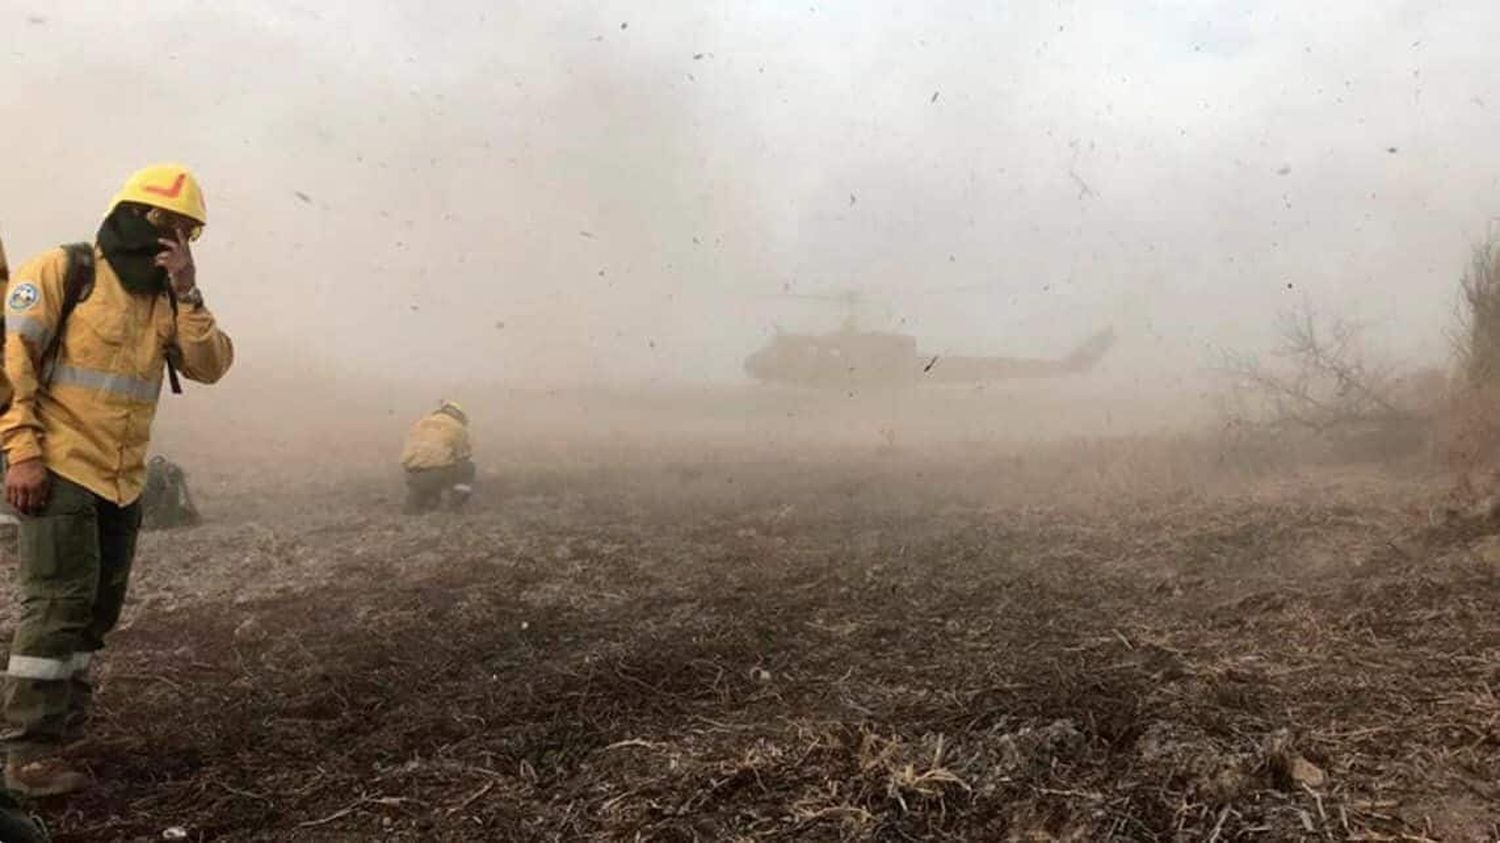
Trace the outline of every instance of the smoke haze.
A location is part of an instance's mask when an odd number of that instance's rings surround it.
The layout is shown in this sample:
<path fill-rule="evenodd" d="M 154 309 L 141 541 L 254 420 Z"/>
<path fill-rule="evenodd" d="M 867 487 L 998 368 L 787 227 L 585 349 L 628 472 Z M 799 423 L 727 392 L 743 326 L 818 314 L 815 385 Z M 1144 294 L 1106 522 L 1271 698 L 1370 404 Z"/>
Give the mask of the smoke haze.
<path fill-rule="evenodd" d="M 839 308 L 778 295 L 862 290 L 868 326 L 910 333 L 930 353 L 1056 355 L 1106 323 L 1122 336 L 1097 377 L 1125 385 L 1148 377 L 1181 386 L 1199 377 L 1215 348 L 1265 348 L 1278 310 L 1302 302 L 1362 319 L 1402 359 L 1441 363 L 1466 248 L 1485 234 L 1497 194 L 1493 148 L 1500 62 L 1491 42 L 1500 14 L 1493 3 L 1328 2 L 1323 4 L 1202 2 L 970 4 L 626 4 L 150 2 L 128 13 L 102 1 L 47 5 L 3 1 L 0 28 L 7 71 L 0 79 L 0 229 L 14 266 L 47 245 L 89 236 L 114 188 L 132 168 L 154 160 L 184 160 L 205 182 L 212 220 L 198 251 L 205 292 L 240 348 L 240 369 L 223 387 L 233 400 L 266 402 L 268 384 L 375 395 L 372 401 L 405 414 L 452 390 L 744 384 L 742 361 L 778 328 L 831 331 L 845 315 Z"/>

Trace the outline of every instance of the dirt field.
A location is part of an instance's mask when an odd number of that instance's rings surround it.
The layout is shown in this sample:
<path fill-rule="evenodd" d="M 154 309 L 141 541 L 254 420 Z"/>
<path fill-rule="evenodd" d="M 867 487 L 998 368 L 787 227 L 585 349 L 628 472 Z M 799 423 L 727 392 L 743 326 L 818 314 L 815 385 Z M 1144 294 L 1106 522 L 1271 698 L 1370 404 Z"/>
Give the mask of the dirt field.
<path fill-rule="evenodd" d="M 1088 440 L 1036 451 L 853 449 L 820 454 L 662 447 L 624 459 L 513 460 L 485 473 L 482 495 L 467 514 L 399 517 L 399 477 L 318 471 L 291 489 L 271 469 L 198 473 L 208 526 L 145 537 L 129 612 L 104 661 L 93 739 L 71 750 L 100 780 L 90 793 L 37 806 L 61 841 L 158 840 L 175 826 L 190 840 L 1298 840 L 1493 840 L 1499 830 L 1500 544 L 1481 525 L 1430 527 L 1439 480 L 1394 467 L 1248 465 L 1207 440 Z"/>

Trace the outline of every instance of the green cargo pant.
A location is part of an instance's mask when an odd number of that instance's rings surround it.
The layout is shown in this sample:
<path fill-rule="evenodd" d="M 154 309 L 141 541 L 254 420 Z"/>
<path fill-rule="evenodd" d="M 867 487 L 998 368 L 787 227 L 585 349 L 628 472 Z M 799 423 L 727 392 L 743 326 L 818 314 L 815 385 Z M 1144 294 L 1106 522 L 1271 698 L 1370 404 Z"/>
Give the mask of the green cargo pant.
<path fill-rule="evenodd" d="M 407 469 L 406 474 L 408 493 L 404 511 L 408 514 L 417 514 L 435 510 L 446 503 L 448 508 L 455 510 L 462 508 L 471 494 L 476 472 L 473 462 L 466 460 L 454 465 L 429 469 Z"/>
<path fill-rule="evenodd" d="M 50 473 L 51 489 L 47 505 L 39 516 L 22 516 L 19 528 L 19 569 L 17 575 L 22 607 L 11 645 L 4 698 L 4 715 L 9 727 L 2 738 L 10 758 L 23 759 L 51 754 L 62 742 L 80 733 L 93 693 L 86 673 L 91 654 L 103 648 L 104 635 L 116 625 L 123 606 L 141 520 L 139 502 L 121 507 L 68 480 Z"/>

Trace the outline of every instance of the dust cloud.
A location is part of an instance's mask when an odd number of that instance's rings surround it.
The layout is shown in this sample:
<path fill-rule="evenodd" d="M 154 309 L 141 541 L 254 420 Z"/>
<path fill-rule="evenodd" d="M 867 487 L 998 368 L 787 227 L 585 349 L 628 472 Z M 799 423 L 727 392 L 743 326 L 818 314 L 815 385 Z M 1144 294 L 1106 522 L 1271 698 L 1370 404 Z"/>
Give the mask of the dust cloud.
<path fill-rule="evenodd" d="M 239 363 L 221 384 L 163 396 L 153 446 L 185 467 L 204 523 L 144 534 L 120 625 L 94 664 L 97 715 L 70 753 L 101 785 L 36 807 L 59 839 L 975 839 L 1497 839 L 1494 668 L 1500 608 L 1500 393 L 1398 406 L 1398 394 L 1451 397 L 1446 367 L 1460 275 L 1495 214 L 1500 3 L 1381 0 L 733 3 L 98 0 L 0 0 L 0 232 L 14 267 L 50 245 L 90 237 L 117 184 L 143 163 L 178 159 L 202 178 L 212 218 L 196 250 L 206 299 L 236 343 Z M 402 517 L 401 442 L 411 421 L 449 398 L 472 418 L 478 481 L 454 511 Z M 1361 344 L 1293 322 L 1294 355 L 1272 358 L 1289 310 L 1363 323 Z M 17 587 L 0 585 L 0 639 L 23 605 Z M 1478 479 L 1466 500 L 1435 454 L 1447 435 L 1449 464 Z M 1038 376 L 936 385 L 953 373 L 999 371 Z M 1226 359 L 1261 392 L 1225 396 Z M 1394 369 L 1352 364 L 1339 353 L 1368 348 Z M 756 382 L 750 372 L 793 374 L 816 385 Z M 1484 289 L 1500 304 L 1500 256 Z"/>
<path fill-rule="evenodd" d="M 121 17 L 103 1 L 49 6 L 6 0 L 0 8 L 7 71 L 0 80 L 0 229 L 14 263 L 56 242 L 87 237 L 118 180 L 140 163 L 170 158 L 194 165 L 205 183 L 213 220 L 198 252 L 210 302 L 240 346 L 240 367 L 220 388 L 167 403 L 159 439 L 233 429 L 236 441 L 326 453 L 328 431 L 386 450 L 412 415 L 449 396 L 475 406 L 481 436 L 661 436 L 794 440 L 812 428 L 873 442 L 1026 436 L 1039 430 L 1117 432 L 1201 421 L 1216 349 L 1266 349 L 1277 310 L 1302 303 L 1364 320 L 1385 349 L 1412 364 L 1442 364 L 1464 250 L 1487 231 L 1496 184 L 1489 158 L 1500 65 L 1486 37 L 1500 15 L 1492 4 L 1326 3 L 1155 3 L 1126 11 L 1110 3 L 965 4 L 730 4 L 649 8 L 627 3 L 210 3 L 162 0 Z M 1070 379 L 850 396 L 754 386 L 742 363 L 778 331 L 833 332 L 849 314 L 840 304 L 793 297 L 858 291 L 862 328 L 910 334 L 923 354 L 1057 356 L 1106 324 L 1121 338 L 1094 373 Z"/>

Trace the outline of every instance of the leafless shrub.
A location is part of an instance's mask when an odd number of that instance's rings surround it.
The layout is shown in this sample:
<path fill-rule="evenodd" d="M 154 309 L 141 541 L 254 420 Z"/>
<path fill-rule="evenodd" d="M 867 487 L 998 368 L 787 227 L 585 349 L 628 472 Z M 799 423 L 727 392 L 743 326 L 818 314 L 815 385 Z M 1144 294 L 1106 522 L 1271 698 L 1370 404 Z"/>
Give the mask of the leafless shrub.
<path fill-rule="evenodd" d="M 1454 338 L 1454 351 L 1460 382 L 1451 397 L 1442 431 L 1442 450 L 1448 464 L 1458 478 L 1457 491 L 1462 498 L 1478 498 L 1493 492 L 1500 463 L 1500 239 L 1493 236 L 1472 250 L 1468 269 L 1460 281 L 1459 328 Z"/>
<path fill-rule="evenodd" d="M 1459 315 L 1460 328 L 1455 346 L 1456 357 L 1467 387 L 1494 387 L 1500 380 L 1500 241 L 1492 236 L 1488 241 L 1473 248 L 1468 269 L 1460 281 L 1462 296 Z"/>
<path fill-rule="evenodd" d="M 1248 441 L 1273 437 L 1285 446 L 1301 444 L 1339 458 L 1380 459 L 1407 455 L 1422 448 L 1429 439 L 1434 407 L 1412 387 L 1419 376 L 1382 360 L 1367 347 L 1363 325 L 1345 318 L 1322 318 L 1308 305 L 1278 315 L 1278 343 L 1267 361 L 1253 355 L 1225 352 L 1219 369 L 1228 376 L 1229 387 L 1220 404 L 1226 430 Z"/>
<path fill-rule="evenodd" d="M 1226 352 L 1221 368 L 1231 377 L 1231 393 L 1247 422 L 1278 427 L 1300 428 L 1323 433 L 1342 427 L 1405 415 L 1391 398 L 1396 374 L 1391 367 L 1372 363 L 1363 345 L 1361 325 L 1345 319 L 1321 320 L 1307 306 L 1278 315 L 1278 345 L 1273 353 L 1276 363 L 1265 364 L 1256 356 Z"/>

